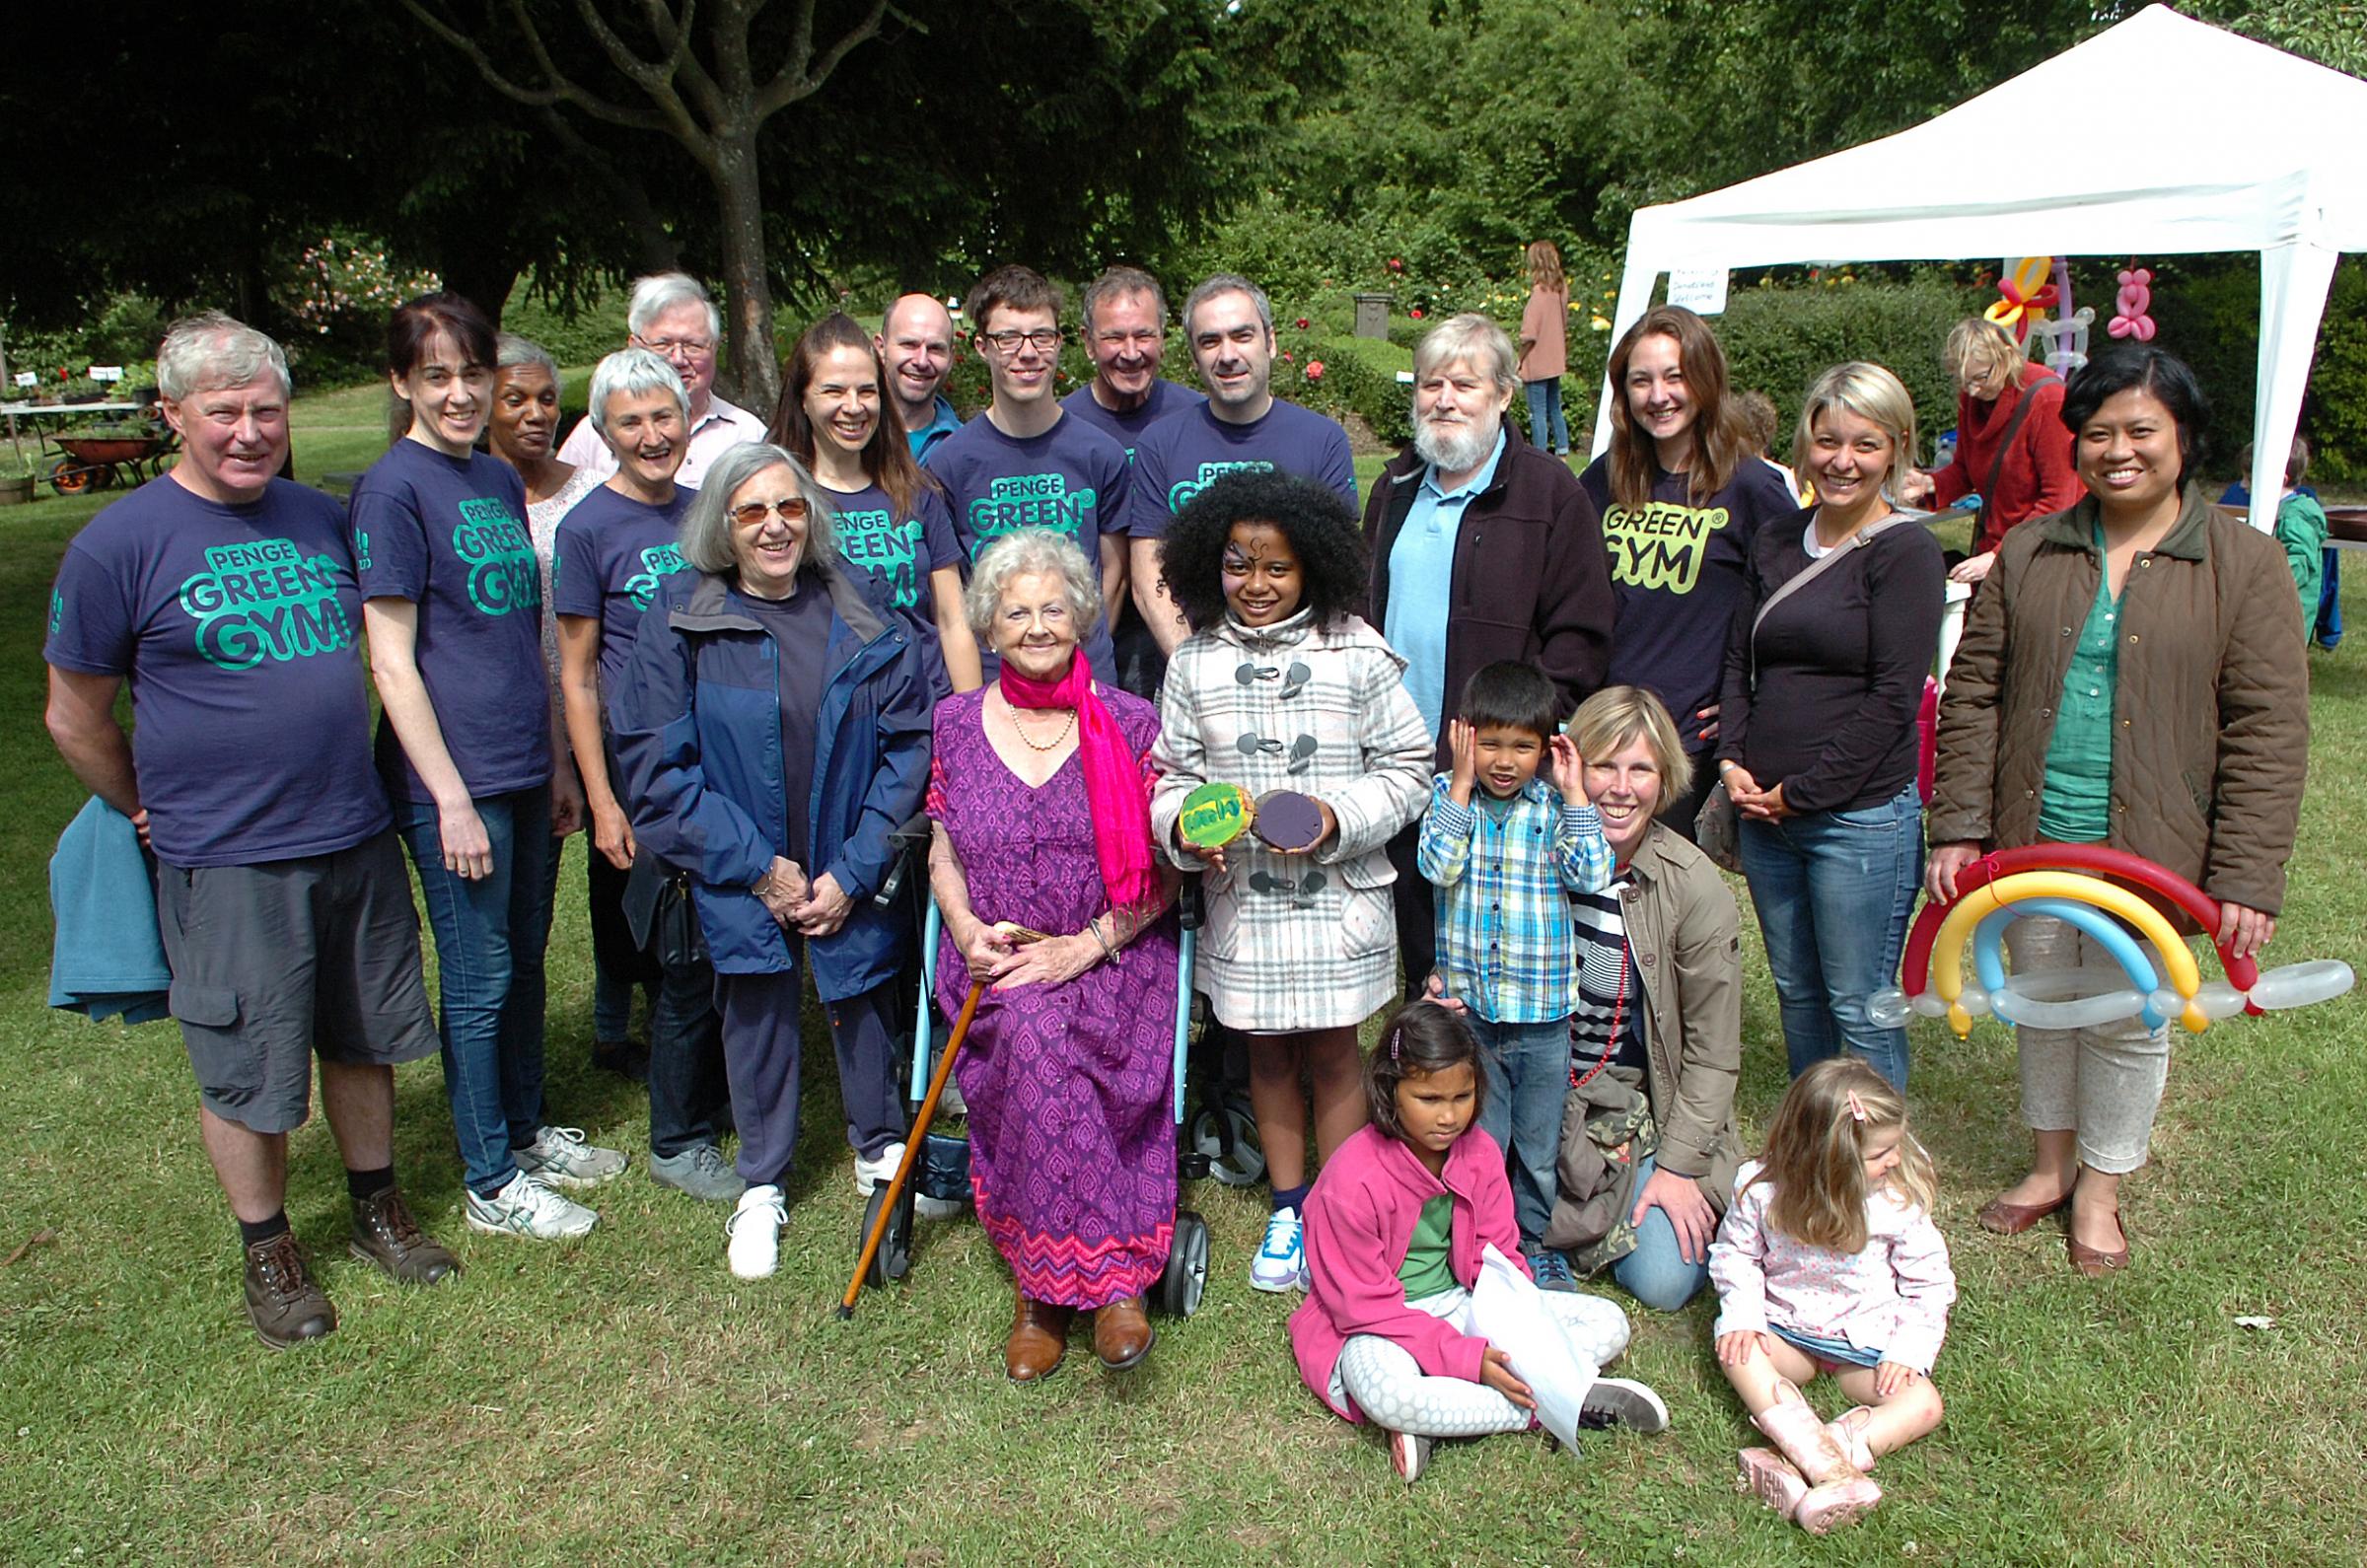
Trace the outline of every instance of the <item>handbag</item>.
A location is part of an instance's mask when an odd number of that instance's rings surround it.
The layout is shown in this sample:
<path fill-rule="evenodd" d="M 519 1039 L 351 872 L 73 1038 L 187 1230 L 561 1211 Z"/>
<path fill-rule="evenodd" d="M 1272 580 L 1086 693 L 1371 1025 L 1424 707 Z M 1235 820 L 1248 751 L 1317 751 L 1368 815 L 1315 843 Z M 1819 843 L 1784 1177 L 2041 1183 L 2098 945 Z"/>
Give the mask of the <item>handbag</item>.
<path fill-rule="evenodd" d="M 708 962 L 708 953 L 694 904 L 688 875 L 646 852 L 636 858 L 621 898 L 622 909 L 634 941 L 666 970 L 677 971 Z"/>

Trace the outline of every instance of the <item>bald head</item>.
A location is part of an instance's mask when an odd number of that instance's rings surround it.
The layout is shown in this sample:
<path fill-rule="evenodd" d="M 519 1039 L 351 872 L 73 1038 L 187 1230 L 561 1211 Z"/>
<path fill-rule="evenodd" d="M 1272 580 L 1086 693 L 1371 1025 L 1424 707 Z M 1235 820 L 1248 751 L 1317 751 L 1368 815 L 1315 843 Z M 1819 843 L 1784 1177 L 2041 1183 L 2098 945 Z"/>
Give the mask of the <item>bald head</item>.
<path fill-rule="evenodd" d="M 876 343 L 889 369 L 890 390 L 909 430 L 927 424 L 933 415 L 933 402 L 950 370 L 954 333 L 950 314 L 936 298 L 916 293 L 901 296 L 888 309 Z"/>

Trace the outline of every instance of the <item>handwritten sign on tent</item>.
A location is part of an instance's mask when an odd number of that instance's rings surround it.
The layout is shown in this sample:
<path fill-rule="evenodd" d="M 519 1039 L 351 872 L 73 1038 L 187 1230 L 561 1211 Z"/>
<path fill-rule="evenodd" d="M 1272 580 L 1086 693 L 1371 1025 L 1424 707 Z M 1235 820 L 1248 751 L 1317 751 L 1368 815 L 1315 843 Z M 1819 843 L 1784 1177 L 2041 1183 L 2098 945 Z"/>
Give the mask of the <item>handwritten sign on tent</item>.
<path fill-rule="evenodd" d="M 1722 313 L 1727 302 L 1729 274 L 1726 268 L 1678 268 L 1671 271 L 1667 303 L 1688 309 L 1701 316 L 1714 316 Z"/>

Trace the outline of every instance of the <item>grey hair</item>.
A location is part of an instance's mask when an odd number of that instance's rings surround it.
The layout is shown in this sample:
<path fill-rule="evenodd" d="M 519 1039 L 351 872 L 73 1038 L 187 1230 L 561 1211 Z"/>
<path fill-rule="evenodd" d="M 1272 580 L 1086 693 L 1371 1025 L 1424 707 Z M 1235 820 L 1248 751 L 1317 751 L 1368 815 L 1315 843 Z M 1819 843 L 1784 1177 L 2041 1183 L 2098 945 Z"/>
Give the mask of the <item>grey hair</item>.
<path fill-rule="evenodd" d="M 283 350 L 271 337 L 220 312 L 208 311 L 175 321 L 168 328 L 155 359 L 158 388 L 163 396 L 179 401 L 201 391 L 243 388 L 268 374 L 276 378 L 284 396 L 292 396 L 292 380 Z"/>
<path fill-rule="evenodd" d="M 561 382 L 558 367 L 549 352 L 537 342 L 520 334 L 505 331 L 497 334 L 496 370 L 538 367 L 549 375 L 555 387 Z"/>
<path fill-rule="evenodd" d="M 1506 331 L 1487 316 L 1475 312 L 1457 315 L 1431 328 L 1418 343 L 1414 355 L 1414 373 L 1417 380 L 1458 361 L 1470 362 L 1475 369 L 1484 369 L 1482 354 L 1495 361 L 1490 376 L 1499 389 L 1510 391 L 1520 385 L 1518 352 Z"/>
<path fill-rule="evenodd" d="M 978 556 L 964 596 L 964 608 L 973 634 L 990 645 L 990 628 L 1005 589 L 1012 578 L 1030 574 L 1058 573 L 1080 638 L 1099 621 L 1104 608 L 1099 577 L 1078 545 L 1066 535 L 1041 526 L 1016 529 L 998 538 Z"/>
<path fill-rule="evenodd" d="M 667 359 L 646 348 L 631 347 L 607 354 L 596 366 L 591 382 L 587 414 L 595 430 L 606 438 L 606 409 L 609 398 L 617 393 L 635 395 L 663 390 L 673 395 L 686 425 L 688 418 L 687 392 L 680 375 Z"/>
<path fill-rule="evenodd" d="M 693 303 L 703 307 L 707 320 L 709 336 L 720 341 L 721 333 L 720 314 L 708 290 L 688 274 L 680 271 L 649 275 L 636 280 L 630 299 L 627 321 L 629 333 L 641 337 L 657 318 L 683 304 Z"/>
<path fill-rule="evenodd" d="M 1097 329 L 1096 314 L 1102 303 L 1138 294 L 1147 294 L 1151 297 L 1155 315 L 1163 330 L 1167 321 L 1167 306 L 1163 289 L 1156 277 L 1138 268 L 1120 265 L 1108 269 L 1087 288 L 1082 298 L 1081 309 L 1084 328 L 1089 334 Z"/>
<path fill-rule="evenodd" d="M 1261 324 L 1270 336 L 1273 321 L 1270 302 L 1264 291 L 1242 275 L 1222 271 L 1205 279 L 1192 290 L 1184 305 L 1182 319 L 1186 339 L 1191 335 L 1193 319 L 1198 308 L 1209 299 L 1225 293 L 1238 292 L 1248 295 L 1253 302 Z"/>
<path fill-rule="evenodd" d="M 680 525 L 680 541 L 683 558 L 691 567 L 704 572 L 730 574 L 737 568 L 728 510 L 733 494 L 752 479 L 776 466 L 788 468 L 809 510 L 807 533 L 801 563 L 824 561 L 836 555 L 836 508 L 809 470 L 782 447 L 753 441 L 732 446 L 708 467 Z"/>

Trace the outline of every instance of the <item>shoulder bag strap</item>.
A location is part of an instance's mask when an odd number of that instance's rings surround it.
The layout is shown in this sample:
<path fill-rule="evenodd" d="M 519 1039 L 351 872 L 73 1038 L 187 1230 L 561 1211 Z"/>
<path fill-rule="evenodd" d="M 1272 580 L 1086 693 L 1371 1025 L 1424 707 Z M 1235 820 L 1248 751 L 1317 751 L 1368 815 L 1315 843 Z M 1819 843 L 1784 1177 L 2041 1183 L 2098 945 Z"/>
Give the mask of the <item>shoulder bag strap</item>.
<path fill-rule="evenodd" d="M 1977 544 L 1985 532 L 1987 518 L 1996 501 L 1995 492 L 2009 451 L 2034 401 L 2031 388 L 2024 386 L 2019 388 L 2018 399 L 1998 446 L 1981 492 L 1981 503 L 1974 525 L 1973 543 Z"/>

